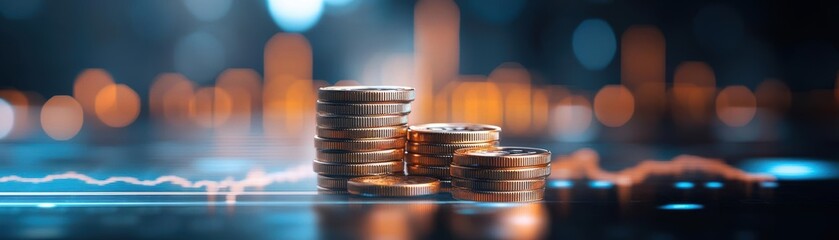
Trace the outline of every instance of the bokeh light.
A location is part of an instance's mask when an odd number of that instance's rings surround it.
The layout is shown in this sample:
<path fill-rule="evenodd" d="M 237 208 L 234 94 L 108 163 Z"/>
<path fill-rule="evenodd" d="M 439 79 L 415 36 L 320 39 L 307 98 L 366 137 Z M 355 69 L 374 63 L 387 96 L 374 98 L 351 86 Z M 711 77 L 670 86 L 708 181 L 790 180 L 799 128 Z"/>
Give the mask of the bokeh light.
<path fill-rule="evenodd" d="M 672 108 L 673 117 L 677 124 L 684 126 L 691 126 L 706 123 L 710 116 L 712 109 L 716 87 L 716 78 L 713 71 L 709 65 L 703 62 L 688 61 L 678 65 L 675 70 L 672 90 Z"/>
<path fill-rule="evenodd" d="M 324 4 L 323 0 L 267 0 L 267 4 L 269 12 L 273 20 L 279 27 L 288 32 L 303 32 L 313 27 L 319 20 L 323 13 Z"/>
<path fill-rule="evenodd" d="M 233 3 L 233 0 L 183 0 L 187 10 L 196 18 L 203 21 L 208 22 L 214 21 L 219 19 L 225 16 L 229 11 Z"/>
<path fill-rule="evenodd" d="M 743 162 L 740 167 L 744 170 L 750 172 L 768 174 L 774 176 L 780 180 L 809 180 L 832 179 L 839 177 L 839 164 L 825 160 L 804 158 L 758 158 L 756 159 L 748 159 Z"/>
<path fill-rule="evenodd" d="M 589 141 L 593 136 L 592 132 L 590 131 L 593 115 L 590 102 L 585 98 L 581 96 L 569 96 L 560 101 L 552 110 L 551 116 L 553 122 L 551 132 L 554 137 L 562 141 L 577 142 Z"/>
<path fill-rule="evenodd" d="M 0 139 L 2 139 L 9 135 L 13 128 L 15 124 L 15 115 L 14 110 L 10 104 L 6 101 L 0 98 Z"/>
<path fill-rule="evenodd" d="M 127 126 L 135 121 L 139 115 L 141 102 L 138 94 L 131 88 L 123 84 L 113 84 L 100 90 L 95 99 L 95 112 L 97 117 L 107 126 L 118 128 Z"/>
<path fill-rule="evenodd" d="M 72 97 L 64 95 L 59 95 L 53 97 L 46 101 L 42 107 L 40 117 L 42 128 L 48 136 L 56 140 L 69 140 L 76 136 L 82 128 L 84 120 L 84 113 L 81 104 Z"/>
<path fill-rule="evenodd" d="M 634 113 L 635 99 L 631 92 L 625 87 L 621 85 L 607 85 L 600 90 L 596 95 L 593 102 L 595 117 L 603 124 L 610 127 L 620 127 L 627 123 L 632 117 Z"/>
<path fill-rule="evenodd" d="M 191 34 L 180 40 L 176 45 L 173 58 L 174 67 L 177 71 L 198 82 L 209 82 L 219 73 L 224 69 L 226 53 L 223 44 L 214 36 L 205 32 L 199 31 Z"/>
<path fill-rule="evenodd" d="M 195 123 L 202 127 L 209 128 L 217 127 L 222 125 L 230 118 L 232 110 L 232 105 L 230 96 L 224 89 L 213 87 L 205 87 L 196 91 L 195 94 L 189 103 L 189 113 Z"/>
<path fill-rule="evenodd" d="M 106 87 L 114 84 L 113 78 L 108 72 L 103 69 L 87 69 L 83 71 L 77 76 L 73 88 L 73 96 L 82 106 L 85 112 L 92 114 L 94 114 L 96 97 L 100 90 Z"/>
<path fill-rule="evenodd" d="M 731 86 L 725 88 L 719 92 L 716 101 L 716 112 L 720 121 L 729 126 L 734 127 L 746 126 L 753 118 L 755 116 L 757 103 L 755 96 L 749 89 L 744 86 Z"/>
<path fill-rule="evenodd" d="M 615 35 L 610 25 L 605 21 L 601 19 L 586 19 L 574 30 L 572 37 L 572 43 L 573 51 L 578 61 L 588 70 L 601 70 L 607 67 L 614 57 L 617 49 L 616 40 Z"/>

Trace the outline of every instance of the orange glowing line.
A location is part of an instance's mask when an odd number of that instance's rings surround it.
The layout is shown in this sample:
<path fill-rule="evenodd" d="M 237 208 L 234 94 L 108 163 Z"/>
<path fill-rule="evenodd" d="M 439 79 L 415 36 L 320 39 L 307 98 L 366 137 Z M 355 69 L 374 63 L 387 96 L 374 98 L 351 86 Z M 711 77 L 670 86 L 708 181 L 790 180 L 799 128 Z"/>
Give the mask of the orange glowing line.
<path fill-rule="evenodd" d="M 703 173 L 720 176 L 727 179 L 751 182 L 762 181 L 772 181 L 776 179 L 770 175 L 748 173 L 725 163 L 719 159 L 712 159 L 688 155 L 680 155 L 668 161 L 645 160 L 634 166 L 615 172 L 611 172 L 601 169 L 599 163 L 599 155 L 591 149 L 581 149 L 567 156 L 557 158 L 553 161 L 550 179 L 587 179 L 607 181 L 623 186 L 628 186 L 641 183 L 648 178 L 654 176 L 676 176 L 688 173 Z"/>

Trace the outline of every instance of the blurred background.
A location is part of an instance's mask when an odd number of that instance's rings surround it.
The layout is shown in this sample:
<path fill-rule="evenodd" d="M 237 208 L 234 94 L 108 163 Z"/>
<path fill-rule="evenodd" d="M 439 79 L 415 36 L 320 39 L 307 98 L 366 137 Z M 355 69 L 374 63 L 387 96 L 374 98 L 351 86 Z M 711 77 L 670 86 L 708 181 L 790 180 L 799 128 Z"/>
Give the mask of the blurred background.
<path fill-rule="evenodd" d="M 315 92 L 318 87 L 332 85 L 402 85 L 415 87 L 418 94 L 410 124 L 433 122 L 477 122 L 502 125 L 505 138 L 570 143 L 635 143 L 689 146 L 728 143 L 775 143 L 801 153 L 823 153 L 837 142 L 839 48 L 839 3 L 783 1 L 695 2 L 582 0 L 578 1 L 429 0 L 411 1 L 356 0 L 291 0 L 243 1 L 221 0 L 78 1 L 2 0 L 0 10 L 0 141 L 67 140 L 108 144 L 153 139 L 188 139 L 212 136 L 262 136 L 310 142 L 313 131 Z"/>

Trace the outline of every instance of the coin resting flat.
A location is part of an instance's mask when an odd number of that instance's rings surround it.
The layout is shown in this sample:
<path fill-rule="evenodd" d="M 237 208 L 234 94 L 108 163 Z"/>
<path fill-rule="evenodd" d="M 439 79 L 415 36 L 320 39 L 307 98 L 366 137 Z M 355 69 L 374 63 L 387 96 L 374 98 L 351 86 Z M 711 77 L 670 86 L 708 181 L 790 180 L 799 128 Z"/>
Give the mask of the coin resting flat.
<path fill-rule="evenodd" d="M 543 149 L 522 147 L 510 147 L 503 146 L 499 147 L 473 148 L 458 149 L 454 153 L 453 164 L 461 166 L 495 168 L 536 166 L 549 164 L 551 160 L 550 158 L 551 154 L 549 151 Z"/>
<path fill-rule="evenodd" d="M 409 87 L 387 86 L 333 86 L 329 87 L 323 87 L 318 90 L 318 98 L 320 101 L 333 102 L 408 102 L 413 101 L 415 97 L 415 93 L 414 89 Z"/>
<path fill-rule="evenodd" d="M 353 194 L 366 196 L 389 197 L 404 197 L 428 195 L 438 193 L 440 189 L 440 182 L 436 179 L 428 177 L 410 176 L 384 175 L 386 176 L 371 176 L 352 178 L 347 183 L 347 191 Z"/>
<path fill-rule="evenodd" d="M 466 123 L 432 123 L 428 124 L 417 125 L 409 127 L 408 140 L 414 142 L 437 143 L 478 143 L 496 141 L 500 140 L 500 134 L 501 128 L 493 125 Z"/>

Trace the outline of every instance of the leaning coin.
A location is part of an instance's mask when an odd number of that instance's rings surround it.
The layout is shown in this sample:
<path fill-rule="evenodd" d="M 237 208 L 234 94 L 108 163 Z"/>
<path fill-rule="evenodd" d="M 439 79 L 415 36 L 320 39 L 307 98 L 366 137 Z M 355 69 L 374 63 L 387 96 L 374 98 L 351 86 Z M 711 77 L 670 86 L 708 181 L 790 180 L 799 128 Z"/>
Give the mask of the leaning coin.
<path fill-rule="evenodd" d="M 326 163 L 315 160 L 313 163 L 313 171 L 318 174 L 332 176 L 355 176 L 378 175 L 397 173 L 402 173 L 404 164 L 402 161 L 395 161 L 374 163 L 356 164 L 342 164 Z"/>
<path fill-rule="evenodd" d="M 340 129 L 317 127 L 316 135 L 322 138 L 339 139 L 357 139 L 380 138 L 405 138 L 407 131 L 407 127 L 403 126 L 392 126 L 388 127 L 368 128 L 346 128 Z"/>
<path fill-rule="evenodd" d="M 317 101 L 317 109 L 318 113 L 328 115 L 404 115 L 411 112 L 411 105 L 408 103 L 340 103 Z"/>
<path fill-rule="evenodd" d="M 318 127 L 331 128 L 370 128 L 394 126 L 404 125 L 408 123 L 408 115 L 393 115 L 371 116 L 354 116 L 332 115 L 318 115 L 316 119 Z"/>
<path fill-rule="evenodd" d="M 496 168 L 517 167 L 534 166 L 547 164 L 551 162 L 551 155 L 550 151 L 543 149 L 523 147 L 517 147 L 501 146 L 499 147 L 477 148 L 469 148 L 459 149 L 454 152 L 453 164 L 461 166 Z"/>
<path fill-rule="evenodd" d="M 329 87 L 323 87 L 318 90 L 318 99 L 322 101 L 331 102 L 408 102 L 413 101 L 415 97 L 415 93 L 414 89 L 409 87 L 389 86 L 331 86 Z"/>
<path fill-rule="evenodd" d="M 369 176 L 353 178 L 348 181 L 347 186 L 347 190 L 353 194 L 366 196 L 385 197 L 404 197 L 428 195 L 438 193 L 440 189 L 440 182 L 436 179 L 428 177 L 414 176 L 401 176 L 386 175 L 382 176 Z"/>
<path fill-rule="evenodd" d="M 471 179 L 492 180 L 517 180 L 538 178 L 550 175 L 550 165 L 535 166 L 527 167 L 503 168 L 476 168 L 459 166 L 454 164 L 450 166 L 450 173 L 452 177 Z"/>
<path fill-rule="evenodd" d="M 546 179 L 542 178 L 518 180 L 498 180 L 494 181 L 490 180 L 479 180 L 456 178 L 452 178 L 452 186 L 481 191 L 520 191 L 541 189 L 545 188 L 546 183 Z"/>
<path fill-rule="evenodd" d="M 315 147 L 320 150 L 333 150 L 356 151 L 374 151 L 378 150 L 404 148 L 405 143 L 405 138 L 376 139 L 364 139 L 350 140 L 328 139 L 317 137 L 314 138 Z"/>
<path fill-rule="evenodd" d="M 521 191 L 511 191 L 507 192 L 495 191 L 475 191 L 457 187 L 453 187 L 451 191 L 452 196 L 456 199 L 470 201 L 493 202 L 527 202 L 540 200 L 544 198 L 544 189 Z"/>
<path fill-rule="evenodd" d="M 433 123 L 411 126 L 409 128 L 408 140 L 415 142 L 440 143 L 479 143 L 499 140 L 501 128 L 492 125 L 465 123 Z"/>
<path fill-rule="evenodd" d="M 494 140 L 493 142 L 475 143 L 463 143 L 449 144 L 437 143 L 433 144 L 431 143 L 409 142 L 406 146 L 407 152 L 412 153 L 435 155 L 451 155 L 455 152 L 453 151 L 463 148 L 488 147 L 497 146 L 498 142 Z"/>
<path fill-rule="evenodd" d="M 404 156 L 404 150 L 400 148 L 401 149 L 391 149 L 375 151 L 359 152 L 341 151 L 319 150 L 316 154 L 316 159 L 323 162 L 330 163 L 342 163 L 349 164 L 368 163 L 383 162 L 397 160 L 402 160 Z"/>

